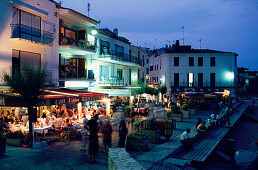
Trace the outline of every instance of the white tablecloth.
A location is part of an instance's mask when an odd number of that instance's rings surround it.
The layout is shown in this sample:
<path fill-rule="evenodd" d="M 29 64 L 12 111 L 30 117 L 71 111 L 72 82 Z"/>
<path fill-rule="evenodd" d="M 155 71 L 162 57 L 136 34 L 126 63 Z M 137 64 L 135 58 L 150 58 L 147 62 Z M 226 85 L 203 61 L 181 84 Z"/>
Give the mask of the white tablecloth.
<path fill-rule="evenodd" d="M 55 129 L 51 126 L 45 126 L 47 127 L 38 128 L 34 128 L 34 132 L 37 133 L 43 134 L 45 129 L 46 130 Z"/>

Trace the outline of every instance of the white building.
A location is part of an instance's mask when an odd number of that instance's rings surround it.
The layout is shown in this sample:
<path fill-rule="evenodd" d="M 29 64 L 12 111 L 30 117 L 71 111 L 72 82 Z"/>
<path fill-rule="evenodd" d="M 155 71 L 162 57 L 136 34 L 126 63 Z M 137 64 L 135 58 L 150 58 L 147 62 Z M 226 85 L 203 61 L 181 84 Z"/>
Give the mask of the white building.
<path fill-rule="evenodd" d="M 56 3 L 51 0 L 39 0 L 35 1 L 27 0 L 14 0 L 10 1 L 6 0 L 7 1 L 1 1 L 0 12 L 1 17 L 0 20 L 0 66 L 1 70 L 11 74 L 12 67 L 22 69 L 25 64 L 32 65 L 36 67 L 45 67 L 47 72 L 47 83 L 49 84 L 56 85 L 58 81 L 58 27 L 59 21 L 56 8 Z"/>
<path fill-rule="evenodd" d="M 108 93 L 111 96 L 120 96 L 129 97 L 132 93 L 132 89 L 136 87 L 138 84 L 139 75 L 142 68 L 143 61 L 142 60 L 147 53 L 138 48 L 138 50 L 143 51 L 138 55 L 132 55 L 136 53 L 135 48 L 130 45 L 131 43 L 125 38 L 118 35 L 118 29 L 114 29 L 114 31 L 110 31 L 110 30 L 106 28 L 104 29 L 98 29 L 95 36 L 97 40 L 97 51 L 95 55 L 93 55 L 92 60 L 89 67 L 91 67 L 93 71 L 96 82 L 94 86 L 89 87 L 89 91 Z"/>
<path fill-rule="evenodd" d="M 224 91 L 225 89 L 230 91 L 232 95 L 235 95 L 236 82 L 237 68 L 237 54 L 232 52 L 228 52 L 218 51 L 206 49 L 192 49 L 191 46 L 183 46 L 179 45 L 178 39 L 176 43 L 170 48 L 165 48 L 153 51 L 150 56 L 150 84 L 158 86 L 163 85 L 167 86 L 168 93 L 180 91 L 187 89 L 193 91 L 206 91 Z"/>
<path fill-rule="evenodd" d="M 59 61 L 59 85 L 62 87 L 76 89 L 87 89 L 90 85 L 95 83 L 95 79 L 92 64 L 93 66 L 92 59 L 93 55 L 95 55 L 97 50 L 97 40 L 94 36 L 96 33 L 95 27 L 99 22 L 78 12 L 68 8 L 58 7 L 59 19 L 60 17 L 59 24 Z"/>

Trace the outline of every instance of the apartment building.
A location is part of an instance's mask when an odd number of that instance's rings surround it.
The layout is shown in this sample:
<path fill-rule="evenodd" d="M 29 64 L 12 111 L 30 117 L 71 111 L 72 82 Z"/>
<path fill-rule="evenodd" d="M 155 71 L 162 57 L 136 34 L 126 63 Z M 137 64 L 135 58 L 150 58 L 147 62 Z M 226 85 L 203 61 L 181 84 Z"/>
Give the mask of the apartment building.
<path fill-rule="evenodd" d="M 15 68 L 23 69 L 24 65 L 32 65 L 35 67 L 45 67 L 47 74 L 46 84 L 53 85 L 57 85 L 58 81 L 58 33 L 59 21 L 56 7 L 58 4 L 51 0 L 39 0 L 35 1 L 27 0 L 13 0 L 11 1 L 5 1 L 1 2 L 2 7 L 0 13 L 1 17 L 0 32 L 0 66 L 1 70 L 10 73 Z"/>
<path fill-rule="evenodd" d="M 222 91 L 226 90 L 230 91 L 232 95 L 235 95 L 236 87 L 237 63 L 237 54 L 232 52 L 228 52 L 205 49 L 192 49 L 191 46 L 185 46 L 180 45 L 178 39 L 175 44 L 170 48 L 164 48 L 152 51 L 150 55 L 150 84 L 154 86 L 167 86 L 168 93 L 183 91 Z"/>
<path fill-rule="evenodd" d="M 122 96 L 129 97 L 132 93 L 132 89 L 138 85 L 138 80 L 140 71 L 143 63 L 142 58 L 144 56 L 133 55 L 134 51 L 132 51 L 130 43 L 131 44 L 129 40 L 123 37 L 118 35 L 118 29 L 115 29 L 112 31 L 107 28 L 102 29 L 98 29 L 96 34 L 97 44 L 97 48 L 96 53 L 97 54 L 93 55 L 91 67 L 95 76 L 96 83 L 88 89 L 89 91 L 102 92 L 109 94 L 111 96 Z"/>
<path fill-rule="evenodd" d="M 91 85 L 95 83 L 95 78 L 92 65 L 93 65 L 92 60 L 93 55 L 95 55 L 97 50 L 97 39 L 95 38 L 96 30 L 96 26 L 99 22 L 78 12 L 68 8 L 58 7 L 59 19 L 59 85 L 62 87 L 76 89 L 87 89 Z"/>

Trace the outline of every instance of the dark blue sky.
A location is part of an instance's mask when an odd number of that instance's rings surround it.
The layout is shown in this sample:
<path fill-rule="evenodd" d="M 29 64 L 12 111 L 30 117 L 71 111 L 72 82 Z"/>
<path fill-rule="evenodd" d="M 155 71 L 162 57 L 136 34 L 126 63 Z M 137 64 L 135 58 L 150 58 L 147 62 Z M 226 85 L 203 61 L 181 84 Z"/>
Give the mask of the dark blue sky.
<path fill-rule="evenodd" d="M 107 27 L 111 29 L 118 28 L 120 35 L 126 37 L 135 45 L 145 46 L 152 48 L 155 46 L 155 38 L 156 40 L 156 48 L 162 47 L 170 41 L 170 45 L 177 39 L 182 39 L 182 26 L 184 26 L 185 40 L 185 44 L 192 45 L 193 48 L 200 48 L 200 44 L 199 39 L 202 39 L 202 48 L 206 48 L 225 51 L 231 51 L 239 54 L 238 61 L 238 66 L 242 66 L 247 67 L 253 70 L 258 70 L 258 8 L 258 0 L 62 0 L 62 6 L 71 8 L 87 15 L 87 3 L 90 2 L 91 6 L 90 17 L 101 21 L 100 28 Z"/>

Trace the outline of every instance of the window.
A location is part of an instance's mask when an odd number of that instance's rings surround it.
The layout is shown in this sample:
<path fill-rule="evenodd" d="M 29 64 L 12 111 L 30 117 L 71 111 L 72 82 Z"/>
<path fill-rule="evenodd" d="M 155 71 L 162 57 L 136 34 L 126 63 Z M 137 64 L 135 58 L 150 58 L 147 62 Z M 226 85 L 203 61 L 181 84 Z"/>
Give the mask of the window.
<path fill-rule="evenodd" d="M 194 79 L 194 73 L 188 73 L 188 87 L 193 87 Z"/>
<path fill-rule="evenodd" d="M 121 69 L 117 69 L 117 78 L 120 80 L 122 80 L 123 76 L 123 70 Z"/>
<path fill-rule="evenodd" d="M 11 24 L 12 30 L 12 38 L 22 38 L 33 41 L 40 42 L 41 42 L 41 17 L 35 15 L 24 11 L 16 8 L 13 8 L 13 19 Z"/>
<path fill-rule="evenodd" d="M 235 67 L 237 67 L 237 57 L 235 55 Z"/>
<path fill-rule="evenodd" d="M 129 85 L 131 85 L 131 69 L 129 69 Z"/>
<path fill-rule="evenodd" d="M 150 66 L 150 71 L 153 71 L 153 66 L 154 65 Z"/>
<path fill-rule="evenodd" d="M 149 68 L 146 68 L 146 74 L 149 74 Z"/>
<path fill-rule="evenodd" d="M 179 57 L 174 57 L 174 66 L 179 66 Z"/>
<path fill-rule="evenodd" d="M 121 58 L 125 57 L 124 56 L 124 48 L 122 46 L 116 45 L 115 44 L 115 49 L 117 54 L 116 55 Z"/>
<path fill-rule="evenodd" d="M 157 71 L 158 69 L 158 64 L 157 66 Z"/>
<path fill-rule="evenodd" d="M 36 68 L 39 68 L 41 65 L 41 54 L 29 52 L 16 50 L 12 50 L 12 67 L 16 67 L 20 69 L 23 69 L 25 65 L 32 66 Z"/>
<path fill-rule="evenodd" d="M 100 76 L 99 77 L 100 81 L 105 81 L 105 79 L 109 79 L 109 67 L 107 66 L 100 65 L 99 68 L 99 74 Z"/>
<path fill-rule="evenodd" d="M 161 68 L 161 59 L 160 61 L 160 70 Z"/>
<path fill-rule="evenodd" d="M 110 43 L 106 41 L 100 40 L 100 55 L 110 55 Z"/>
<path fill-rule="evenodd" d="M 144 55 L 142 55 L 143 63 L 143 68 L 145 65 L 145 59 Z"/>
<path fill-rule="evenodd" d="M 149 64 L 149 59 L 146 59 L 146 63 Z"/>
<path fill-rule="evenodd" d="M 203 73 L 198 73 L 198 87 L 202 88 L 203 86 Z"/>
<path fill-rule="evenodd" d="M 189 57 L 189 66 L 194 66 L 194 57 Z"/>
<path fill-rule="evenodd" d="M 215 66 L 215 57 L 210 57 L 210 66 Z"/>
<path fill-rule="evenodd" d="M 198 57 L 198 66 L 203 66 L 203 57 Z"/>
<path fill-rule="evenodd" d="M 210 87 L 215 87 L 215 73 L 210 73 Z"/>
<path fill-rule="evenodd" d="M 179 87 L 179 73 L 174 73 L 174 87 Z"/>

